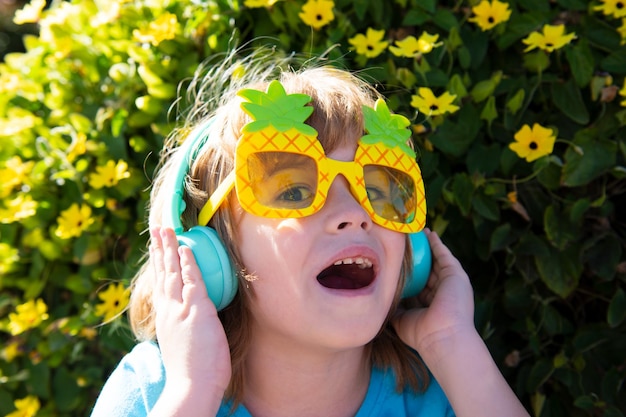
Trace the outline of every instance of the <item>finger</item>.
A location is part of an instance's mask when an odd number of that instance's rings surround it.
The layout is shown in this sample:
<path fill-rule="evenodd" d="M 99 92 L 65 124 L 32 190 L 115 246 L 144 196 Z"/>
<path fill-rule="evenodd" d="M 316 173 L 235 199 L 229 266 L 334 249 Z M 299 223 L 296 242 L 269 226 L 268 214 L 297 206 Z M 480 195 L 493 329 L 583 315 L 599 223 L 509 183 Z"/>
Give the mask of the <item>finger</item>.
<path fill-rule="evenodd" d="M 160 234 L 160 228 L 157 227 L 150 230 L 151 241 L 149 247 L 149 260 L 153 274 L 153 302 L 155 307 L 163 297 L 163 289 L 165 273 L 163 259 L 163 253 L 162 242 Z"/>
<path fill-rule="evenodd" d="M 433 256 L 433 267 L 432 269 L 435 274 L 435 278 L 434 286 L 438 285 L 440 281 L 449 275 L 454 274 L 460 271 L 464 272 L 462 266 L 458 260 L 443 242 L 435 231 L 427 233 L 427 235 Z"/>
<path fill-rule="evenodd" d="M 180 264 L 180 259 L 178 253 L 178 243 L 174 231 L 170 228 L 164 228 L 160 233 L 163 245 L 164 275 L 164 280 L 163 291 L 166 298 L 177 301 L 182 301 L 182 285 L 183 287 Z"/>
<path fill-rule="evenodd" d="M 183 286 L 182 291 L 182 299 L 184 304 L 191 305 L 207 302 L 209 297 L 202 276 L 195 259 L 193 253 L 189 247 L 179 247 L 178 251 L 180 259 L 181 270 Z M 213 305 L 212 301 L 210 304 Z"/>

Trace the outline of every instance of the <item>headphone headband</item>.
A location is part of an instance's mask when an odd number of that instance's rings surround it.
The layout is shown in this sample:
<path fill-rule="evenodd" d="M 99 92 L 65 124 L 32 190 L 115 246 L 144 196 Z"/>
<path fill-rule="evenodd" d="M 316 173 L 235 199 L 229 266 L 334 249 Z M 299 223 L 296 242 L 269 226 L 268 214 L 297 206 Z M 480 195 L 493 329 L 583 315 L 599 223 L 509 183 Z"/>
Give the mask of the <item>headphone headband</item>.
<path fill-rule="evenodd" d="M 215 119 L 210 118 L 199 125 L 190 132 L 177 152 L 175 175 L 171 182 L 168 183 L 171 190 L 164 195 L 172 195 L 169 204 L 164 204 L 163 222 L 163 226 L 172 228 L 177 235 L 183 233 L 184 229 L 181 218 L 186 206 L 183 196 L 185 187 L 185 180 L 193 161 L 210 136 L 210 129 Z"/>

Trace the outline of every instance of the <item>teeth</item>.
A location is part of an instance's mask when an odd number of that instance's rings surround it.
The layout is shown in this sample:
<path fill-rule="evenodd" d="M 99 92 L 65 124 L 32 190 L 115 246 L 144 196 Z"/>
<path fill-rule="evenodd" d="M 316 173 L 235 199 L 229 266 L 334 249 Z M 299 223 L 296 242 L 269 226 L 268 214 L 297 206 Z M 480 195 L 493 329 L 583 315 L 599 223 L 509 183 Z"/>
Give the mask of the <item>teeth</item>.
<path fill-rule="evenodd" d="M 359 268 L 363 269 L 372 267 L 372 263 L 369 259 L 360 257 L 356 257 L 358 258 L 346 258 L 335 262 L 334 265 L 339 265 L 343 264 L 347 265 L 352 264 L 356 264 Z"/>

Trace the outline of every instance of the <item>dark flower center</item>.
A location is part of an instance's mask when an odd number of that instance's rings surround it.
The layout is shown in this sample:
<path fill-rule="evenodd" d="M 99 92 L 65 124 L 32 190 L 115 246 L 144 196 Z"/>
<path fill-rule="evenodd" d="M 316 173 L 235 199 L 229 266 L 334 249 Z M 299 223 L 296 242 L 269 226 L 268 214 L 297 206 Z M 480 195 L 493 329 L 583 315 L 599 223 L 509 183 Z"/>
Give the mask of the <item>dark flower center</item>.
<path fill-rule="evenodd" d="M 494 23 L 495 21 L 494 17 L 490 16 L 489 16 L 487 20 L 489 24 L 490 23 Z"/>
<path fill-rule="evenodd" d="M 537 143 L 533 141 L 534 142 L 530 142 L 529 147 L 531 150 L 535 150 L 538 149 L 538 145 Z"/>
<path fill-rule="evenodd" d="M 435 111 L 438 110 L 438 105 L 434 104 L 433 104 L 429 107 L 431 111 Z"/>
<path fill-rule="evenodd" d="M 316 18 L 319 22 L 320 21 L 324 18 L 323 17 L 321 14 L 317 14 L 319 15 L 316 15 Z"/>

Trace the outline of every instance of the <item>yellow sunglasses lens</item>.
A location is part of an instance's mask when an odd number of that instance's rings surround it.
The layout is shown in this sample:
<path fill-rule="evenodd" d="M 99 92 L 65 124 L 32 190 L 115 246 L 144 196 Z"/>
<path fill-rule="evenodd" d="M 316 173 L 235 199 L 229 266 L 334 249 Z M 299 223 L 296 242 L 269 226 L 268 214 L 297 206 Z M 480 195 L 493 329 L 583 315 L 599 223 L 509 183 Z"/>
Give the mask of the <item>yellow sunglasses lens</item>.
<path fill-rule="evenodd" d="M 311 206 L 317 193 L 317 165 L 314 159 L 306 155 L 284 152 L 259 152 L 248 155 L 247 160 L 250 186 L 257 202 L 263 206 L 274 209 L 302 209 Z"/>
<path fill-rule="evenodd" d="M 368 199 L 375 213 L 379 216 L 387 220 L 398 223 L 406 224 L 410 223 L 414 220 L 416 208 L 415 184 L 411 176 L 406 173 L 393 168 L 377 165 L 367 165 L 363 168 L 364 176 L 364 180 Z"/>

